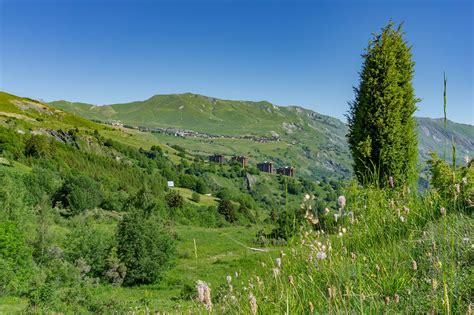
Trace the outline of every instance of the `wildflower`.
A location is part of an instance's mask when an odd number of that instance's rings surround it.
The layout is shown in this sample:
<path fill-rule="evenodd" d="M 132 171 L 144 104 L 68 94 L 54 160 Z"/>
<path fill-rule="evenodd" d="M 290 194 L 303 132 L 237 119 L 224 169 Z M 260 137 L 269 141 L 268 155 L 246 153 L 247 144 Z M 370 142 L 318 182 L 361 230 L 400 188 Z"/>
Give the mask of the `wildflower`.
<path fill-rule="evenodd" d="M 232 280 L 232 278 L 229 274 L 226 278 L 227 283 L 230 285 Z"/>
<path fill-rule="evenodd" d="M 288 280 L 291 285 L 294 285 L 294 279 L 292 275 L 289 275 L 288 278 Z"/>
<path fill-rule="evenodd" d="M 405 221 L 405 218 L 402 216 L 399 217 L 399 218 L 402 223 Z"/>
<path fill-rule="evenodd" d="M 311 198 L 312 197 L 308 194 L 305 194 L 304 199 L 306 201 L 310 200 Z"/>
<path fill-rule="evenodd" d="M 385 303 L 388 304 L 390 303 L 390 298 L 391 297 L 387 296 L 385 298 Z"/>
<path fill-rule="evenodd" d="M 389 186 L 392 188 L 394 188 L 394 181 L 392 176 L 390 176 L 389 179 Z"/>
<path fill-rule="evenodd" d="M 408 207 L 404 206 L 403 208 L 406 215 L 408 215 L 410 210 Z"/>
<path fill-rule="evenodd" d="M 275 259 L 275 260 L 276 265 L 279 269 L 281 266 L 282 261 L 280 257 L 279 257 Z"/>
<path fill-rule="evenodd" d="M 238 278 L 239 275 L 237 271 L 236 271 L 234 275 L 235 275 L 235 278 Z"/>
<path fill-rule="evenodd" d="M 399 303 L 400 299 L 400 296 L 397 294 L 395 294 L 394 297 L 395 302 L 398 303 Z"/>
<path fill-rule="evenodd" d="M 196 286 L 198 294 L 198 301 L 199 301 L 204 304 L 207 310 L 211 310 L 212 308 L 212 304 L 210 292 L 211 290 L 208 285 L 204 282 L 200 280 L 198 280 Z"/>
<path fill-rule="evenodd" d="M 338 200 L 338 204 L 341 209 L 343 209 L 345 207 L 346 203 L 346 198 L 343 196 L 339 196 Z"/>
<path fill-rule="evenodd" d="M 417 269 L 417 262 L 414 260 L 412 260 L 412 270 L 416 271 Z"/>
<path fill-rule="evenodd" d="M 378 274 L 380 271 L 380 267 L 377 263 L 375 267 L 377 271 Z"/>
<path fill-rule="evenodd" d="M 257 312 L 257 302 L 255 297 L 251 292 L 249 295 L 249 301 L 251 313 L 255 315 Z"/>
<path fill-rule="evenodd" d="M 460 185 L 458 184 L 453 185 L 455 186 L 455 189 L 458 194 L 460 193 Z"/>
<path fill-rule="evenodd" d="M 353 252 L 351 252 L 351 257 L 354 261 L 356 258 L 356 254 Z"/>
<path fill-rule="evenodd" d="M 469 157 L 467 155 L 464 157 L 464 161 L 466 165 L 469 164 Z"/>
<path fill-rule="evenodd" d="M 446 209 L 443 207 L 441 207 L 440 210 L 441 215 L 445 215 L 446 213 Z"/>
<path fill-rule="evenodd" d="M 343 235 L 342 231 L 341 233 L 340 231 L 338 234 L 339 237 L 342 237 Z"/>
<path fill-rule="evenodd" d="M 319 251 L 316 256 L 318 258 L 316 259 L 323 260 L 327 258 L 327 257 L 326 253 L 323 251 Z"/>
<path fill-rule="evenodd" d="M 279 276 L 280 272 L 280 269 L 278 268 L 273 268 L 273 275 L 275 278 Z"/>
<path fill-rule="evenodd" d="M 436 290 L 437 288 L 437 280 L 433 278 L 432 280 L 431 278 L 431 284 L 432 290 Z"/>
<path fill-rule="evenodd" d="M 344 235 L 347 231 L 347 229 L 346 228 L 342 228 L 342 233 L 344 233 Z"/>
<path fill-rule="evenodd" d="M 326 207 L 324 210 L 324 213 L 327 214 L 330 212 L 329 208 Z"/>
<path fill-rule="evenodd" d="M 312 302 L 310 300 L 308 304 L 309 306 L 309 310 L 311 314 L 314 313 L 314 306 Z"/>
<path fill-rule="evenodd" d="M 339 214 L 335 213 L 334 216 L 335 221 L 337 222 L 338 220 Z"/>
<path fill-rule="evenodd" d="M 462 178 L 462 182 L 465 186 L 468 182 L 468 181 L 466 177 L 464 177 Z"/>

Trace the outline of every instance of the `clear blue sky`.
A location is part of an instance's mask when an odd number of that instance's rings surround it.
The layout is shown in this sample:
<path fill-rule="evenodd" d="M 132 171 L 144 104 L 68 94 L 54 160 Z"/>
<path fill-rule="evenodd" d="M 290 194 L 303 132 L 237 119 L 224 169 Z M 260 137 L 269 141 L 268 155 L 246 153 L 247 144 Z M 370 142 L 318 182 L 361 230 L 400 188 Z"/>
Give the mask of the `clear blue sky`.
<path fill-rule="evenodd" d="M 356 85 L 362 60 L 360 56 L 372 33 L 379 30 L 391 17 L 395 22 L 404 21 L 407 41 L 412 44 L 416 70 L 414 83 L 417 96 L 422 98 L 417 116 L 442 117 L 442 82 L 443 70 L 448 74 L 448 118 L 460 122 L 474 124 L 473 69 L 473 1 L 306 1 L 86 1 L 0 0 L 0 90 L 49 101 L 60 99 L 105 104 L 145 99 L 155 94 L 191 92 L 227 99 L 266 100 L 279 105 L 299 105 L 343 119 L 353 95 L 352 86 Z"/>

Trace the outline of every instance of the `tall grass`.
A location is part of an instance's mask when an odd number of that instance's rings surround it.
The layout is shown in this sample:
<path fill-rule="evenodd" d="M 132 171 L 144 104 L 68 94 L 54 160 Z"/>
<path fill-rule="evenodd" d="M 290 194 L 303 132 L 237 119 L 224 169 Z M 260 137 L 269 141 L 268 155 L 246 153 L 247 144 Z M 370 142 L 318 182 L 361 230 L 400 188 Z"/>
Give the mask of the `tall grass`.
<path fill-rule="evenodd" d="M 474 218 L 472 212 L 474 193 L 474 161 L 458 169 L 456 165 L 454 138 L 452 143 L 453 163 L 451 168 L 446 163 L 446 145 L 443 162 L 434 155 L 431 165 L 433 174 L 432 190 L 422 193 L 403 187 L 382 189 L 380 183 L 375 180 L 364 188 L 353 182 L 347 189 L 347 198 L 346 216 L 338 216 L 337 209 L 319 216 L 317 223 L 301 226 L 301 233 L 290 241 L 288 247 L 276 258 L 270 255 L 260 263 L 262 267 L 249 273 L 249 283 L 242 283 L 240 290 L 225 292 L 217 302 L 221 311 L 238 314 L 247 313 L 253 314 L 368 313 L 472 313 L 473 242 Z M 443 95 L 444 125 L 446 129 L 446 90 L 447 78 L 444 74 L 444 91 Z M 332 225 L 322 223 L 333 221 Z"/>
<path fill-rule="evenodd" d="M 336 233 L 331 234 L 316 228 L 303 230 L 300 236 L 294 238 L 280 256 L 281 266 L 270 255 L 262 261 L 262 268 L 249 273 L 250 280 L 240 290 L 226 293 L 224 298 L 216 302 L 229 313 L 252 313 L 248 295 L 254 296 L 260 314 L 291 313 L 295 314 L 314 313 L 379 313 L 383 312 L 424 313 L 430 312 L 465 313 L 469 307 L 470 292 L 469 279 L 472 274 L 467 267 L 472 259 L 472 241 L 467 239 L 473 232 L 473 217 L 450 209 L 440 212 L 442 201 L 430 193 L 423 196 L 401 191 L 389 191 L 376 188 L 361 188 L 354 184 L 349 188 L 347 197 L 349 209 L 353 211 L 355 219 L 352 223 L 348 220 L 341 220 Z M 335 215 L 333 211 L 324 216 Z"/>

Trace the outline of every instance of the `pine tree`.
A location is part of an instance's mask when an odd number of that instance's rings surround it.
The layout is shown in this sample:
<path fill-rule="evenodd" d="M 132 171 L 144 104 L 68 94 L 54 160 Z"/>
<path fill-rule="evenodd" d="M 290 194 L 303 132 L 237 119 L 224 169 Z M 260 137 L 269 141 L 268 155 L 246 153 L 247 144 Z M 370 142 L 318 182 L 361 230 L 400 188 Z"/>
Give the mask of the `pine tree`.
<path fill-rule="evenodd" d="M 350 107 L 348 118 L 349 132 L 347 136 L 354 161 L 354 170 L 359 182 L 365 184 L 375 181 L 382 186 L 387 185 L 391 176 L 395 185 L 413 184 L 417 176 L 416 166 L 418 153 L 417 148 L 417 135 L 415 130 L 416 124 L 413 115 L 416 109 L 416 104 L 419 100 L 415 97 L 412 82 L 414 71 L 414 63 L 412 59 L 411 48 L 403 38 L 404 33 L 401 24 L 395 29 L 392 21 L 387 26 L 383 28 L 380 34 L 374 34 L 374 38 L 369 41 L 368 47 L 363 55 L 364 61 L 361 73 L 359 86 L 355 89 L 355 99 L 349 103 Z"/>

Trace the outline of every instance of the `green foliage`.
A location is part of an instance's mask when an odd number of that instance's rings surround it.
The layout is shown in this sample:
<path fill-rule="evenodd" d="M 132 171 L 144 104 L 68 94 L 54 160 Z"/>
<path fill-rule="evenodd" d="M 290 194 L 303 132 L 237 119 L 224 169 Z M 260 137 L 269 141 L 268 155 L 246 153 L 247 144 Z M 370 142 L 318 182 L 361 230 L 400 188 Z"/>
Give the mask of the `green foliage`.
<path fill-rule="evenodd" d="M 134 285 L 154 283 L 159 280 L 162 273 L 171 266 L 171 260 L 175 253 L 175 245 L 167 230 L 161 225 L 156 217 L 147 215 L 142 210 L 136 209 L 131 209 L 124 217 L 117 230 L 117 251 L 119 259 L 126 266 L 126 272 L 124 284 L 129 286 Z"/>
<path fill-rule="evenodd" d="M 361 183 L 377 182 L 383 186 L 387 186 L 391 176 L 396 186 L 413 183 L 417 179 L 416 161 L 418 156 L 416 126 L 413 115 L 418 101 L 414 94 L 412 83 L 414 71 L 414 63 L 412 59 L 411 49 L 403 38 L 404 34 L 400 25 L 396 30 L 391 22 L 372 38 L 364 55 L 364 62 L 360 76 L 359 86 L 355 90 L 355 100 L 350 103 L 350 109 L 348 117 L 349 132 L 347 136 L 352 154 L 355 174 Z"/>
<path fill-rule="evenodd" d="M 444 207 L 450 209 L 463 210 L 467 212 L 472 210 L 474 206 L 474 160 L 470 160 L 466 165 L 458 167 L 454 164 L 451 166 L 441 159 L 434 153 L 432 153 L 432 159 L 428 161 L 432 175 L 431 182 L 431 186 L 439 195 L 441 200 L 445 201 Z"/>
<path fill-rule="evenodd" d="M 0 295 L 4 295 L 10 293 L 23 293 L 30 277 L 33 275 L 33 266 L 32 251 L 26 242 L 24 234 L 20 231 L 15 223 L 11 221 L 0 221 Z"/>
<path fill-rule="evenodd" d="M 178 191 L 175 191 L 173 190 L 166 194 L 165 199 L 167 204 L 169 208 L 174 209 L 182 208 L 184 204 L 184 200 L 182 196 L 180 195 Z"/>
<path fill-rule="evenodd" d="M 218 212 L 222 215 L 223 215 L 226 221 L 232 223 L 236 221 L 236 211 L 234 206 L 230 200 L 225 199 L 221 199 L 219 202 L 218 207 Z"/>
<path fill-rule="evenodd" d="M 54 149 L 54 146 L 51 146 L 49 140 L 44 136 L 32 135 L 26 140 L 25 144 L 24 155 L 27 157 L 42 158 L 46 158 L 54 154 L 51 150 Z"/>
<path fill-rule="evenodd" d="M 199 194 L 195 192 L 193 192 L 192 195 L 191 200 L 197 203 L 199 203 L 201 198 L 200 199 L 200 194 Z"/>
<path fill-rule="evenodd" d="M 65 253 L 69 261 L 76 263 L 81 260 L 91 268 L 87 273 L 88 276 L 99 278 L 102 278 L 107 271 L 109 255 L 114 244 L 113 235 L 111 235 L 99 227 L 94 225 L 90 222 L 81 220 L 73 230 L 72 233 L 68 235 L 67 239 Z"/>
<path fill-rule="evenodd" d="M 54 203 L 60 202 L 65 207 L 69 209 L 71 215 L 76 215 L 88 209 L 92 209 L 99 206 L 103 198 L 101 188 L 99 184 L 91 178 L 85 175 L 81 175 L 77 176 L 71 176 L 66 179 L 54 198 Z"/>

